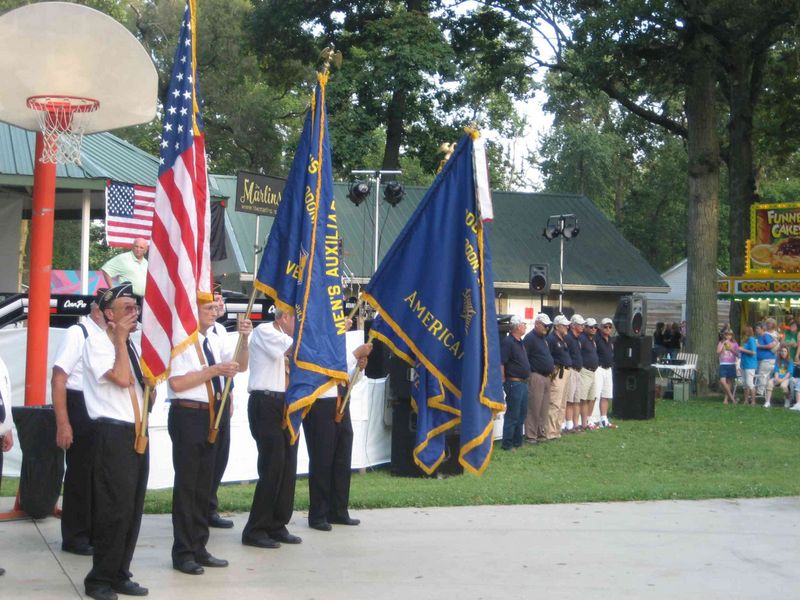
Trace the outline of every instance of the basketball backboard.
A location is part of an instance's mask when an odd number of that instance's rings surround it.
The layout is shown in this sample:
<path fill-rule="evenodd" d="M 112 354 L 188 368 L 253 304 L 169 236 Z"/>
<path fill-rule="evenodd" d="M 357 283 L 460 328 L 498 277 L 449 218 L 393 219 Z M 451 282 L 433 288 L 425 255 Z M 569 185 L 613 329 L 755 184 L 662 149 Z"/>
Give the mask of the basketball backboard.
<path fill-rule="evenodd" d="M 110 130 L 151 121 L 156 116 L 157 94 L 157 74 L 152 60 L 137 39 L 122 25 L 109 16 L 89 7 L 65 2 L 42 2 L 19 7 L 0 16 L 0 78 L 3 83 L 0 87 L 0 120 L 34 132 L 40 129 L 39 115 L 28 107 L 28 98 L 43 95 L 88 98 L 99 103 L 84 133 L 92 133 Z"/>

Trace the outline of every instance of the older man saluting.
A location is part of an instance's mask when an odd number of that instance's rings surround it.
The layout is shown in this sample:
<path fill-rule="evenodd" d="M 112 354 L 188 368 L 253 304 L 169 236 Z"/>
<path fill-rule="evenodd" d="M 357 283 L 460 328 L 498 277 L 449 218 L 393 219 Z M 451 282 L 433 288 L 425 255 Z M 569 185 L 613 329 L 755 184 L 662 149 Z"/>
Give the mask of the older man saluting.
<path fill-rule="evenodd" d="M 107 281 L 109 288 L 123 283 L 130 283 L 133 288 L 133 293 L 140 297 L 144 296 L 148 266 L 148 262 L 145 256 L 148 250 L 148 241 L 143 238 L 135 238 L 130 251 L 122 253 L 108 260 L 100 269 Z"/>

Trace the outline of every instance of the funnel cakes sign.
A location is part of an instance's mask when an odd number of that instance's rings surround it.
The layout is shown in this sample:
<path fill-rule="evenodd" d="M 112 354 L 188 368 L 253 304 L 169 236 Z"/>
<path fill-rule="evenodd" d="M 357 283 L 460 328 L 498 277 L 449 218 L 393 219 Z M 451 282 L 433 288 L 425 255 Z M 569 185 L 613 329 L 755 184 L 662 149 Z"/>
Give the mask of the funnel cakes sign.
<path fill-rule="evenodd" d="M 756 204 L 751 207 L 751 236 L 747 243 L 747 273 L 800 273 L 800 203 L 784 203 L 782 204 Z"/>

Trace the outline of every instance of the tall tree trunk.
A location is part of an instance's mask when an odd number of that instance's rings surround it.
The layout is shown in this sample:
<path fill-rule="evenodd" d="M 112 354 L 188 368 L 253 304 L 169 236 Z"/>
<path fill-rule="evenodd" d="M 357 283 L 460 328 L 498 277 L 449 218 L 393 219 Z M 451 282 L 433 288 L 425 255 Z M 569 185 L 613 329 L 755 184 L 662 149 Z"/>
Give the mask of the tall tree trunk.
<path fill-rule="evenodd" d="M 766 59 L 766 53 L 762 52 L 759 56 L 754 56 L 748 45 L 732 56 L 727 72 L 730 83 L 729 89 L 730 119 L 729 124 L 730 146 L 728 160 L 729 182 L 729 240 L 730 275 L 742 275 L 745 270 L 745 243 L 750 233 L 750 209 L 755 197 L 756 187 L 752 137 L 753 127 L 753 110 L 761 84 L 764 63 Z M 730 319 L 731 324 L 739 334 L 741 307 L 738 302 L 731 302 Z"/>
<path fill-rule="evenodd" d="M 716 127 L 717 121 L 715 90 L 715 76 L 709 51 L 702 34 L 695 34 L 692 51 L 694 58 L 687 71 L 686 111 L 688 130 L 688 181 L 689 185 L 687 243 L 688 265 L 687 296 L 688 348 L 699 355 L 697 377 L 699 392 L 704 393 L 717 370 L 716 347 L 718 333 L 716 314 L 717 291 L 716 276 L 719 224 L 719 185 L 720 151 Z"/>
<path fill-rule="evenodd" d="M 387 170 L 395 170 L 399 168 L 399 155 L 403 137 L 404 129 L 404 120 L 408 95 L 408 91 L 401 88 L 396 88 L 393 93 L 391 100 L 387 108 L 387 117 L 386 142 L 382 164 L 382 169 Z"/>

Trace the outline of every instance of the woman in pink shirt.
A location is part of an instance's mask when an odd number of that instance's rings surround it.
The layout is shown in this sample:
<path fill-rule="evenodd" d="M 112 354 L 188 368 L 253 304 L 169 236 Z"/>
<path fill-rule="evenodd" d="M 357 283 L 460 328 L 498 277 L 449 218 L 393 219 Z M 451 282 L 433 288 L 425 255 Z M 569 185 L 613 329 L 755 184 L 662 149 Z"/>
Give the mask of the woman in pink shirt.
<path fill-rule="evenodd" d="M 723 338 L 718 344 L 717 349 L 720 365 L 720 383 L 725 393 L 724 404 L 737 403 L 732 391 L 732 386 L 736 376 L 736 361 L 739 355 L 739 346 L 734 339 L 732 331 L 726 331 Z"/>

